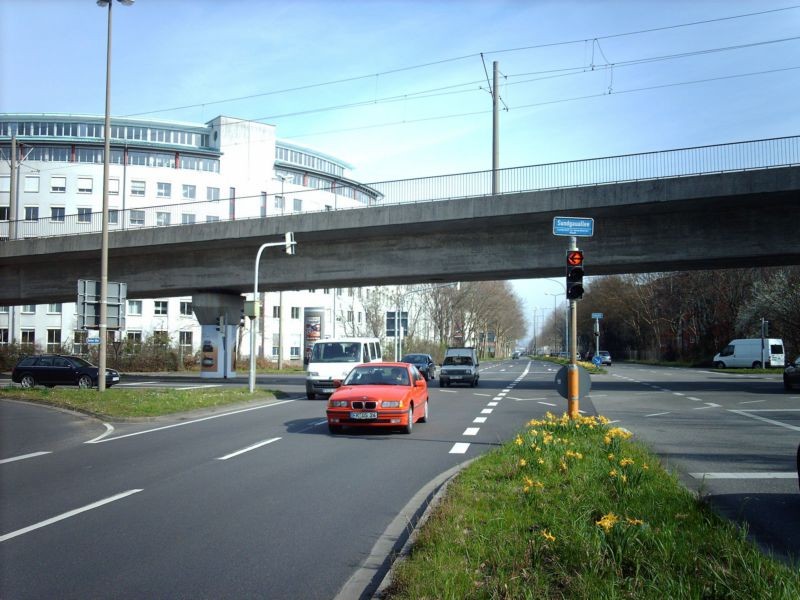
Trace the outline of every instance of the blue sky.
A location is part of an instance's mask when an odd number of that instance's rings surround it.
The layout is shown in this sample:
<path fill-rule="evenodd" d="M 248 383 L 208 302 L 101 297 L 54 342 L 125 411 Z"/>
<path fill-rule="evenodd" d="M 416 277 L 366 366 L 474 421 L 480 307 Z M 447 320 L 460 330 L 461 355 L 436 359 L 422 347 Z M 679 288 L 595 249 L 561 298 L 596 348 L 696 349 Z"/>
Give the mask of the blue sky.
<path fill-rule="evenodd" d="M 381 1 L 137 0 L 133 6 L 113 5 L 112 114 L 203 122 L 220 114 L 275 123 L 279 137 L 320 149 L 354 164 L 353 177 L 365 182 L 491 169 L 491 101 L 487 80 L 493 61 L 499 61 L 504 109 L 500 117 L 500 164 L 506 167 L 798 134 L 800 123 L 800 8 L 788 1 L 756 0 L 516 1 Z M 104 113 L 106 12 L 90 0 L 3 0 L 0 4 L 0 112 Z M 514 282 L 528 308 L 552 308 L 557 283 Z"/>

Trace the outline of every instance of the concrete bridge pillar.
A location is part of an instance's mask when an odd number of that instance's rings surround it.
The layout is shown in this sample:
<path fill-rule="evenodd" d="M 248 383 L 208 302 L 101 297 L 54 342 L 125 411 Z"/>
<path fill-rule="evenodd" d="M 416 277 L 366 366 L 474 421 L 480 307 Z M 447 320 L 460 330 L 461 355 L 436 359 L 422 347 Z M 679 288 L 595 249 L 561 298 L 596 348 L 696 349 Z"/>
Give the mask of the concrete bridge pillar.
<path fill-rule="evenodd" d="M 226 293 L 207 293 L 203 292 L 192 295 L 192 308 L 201 325 L 201 377 L 208 378 L 227 378 L 236 376 L 233 366 L 236 352 L 237 332 L 242 313 L 244 299 L 240 294 Z"/>

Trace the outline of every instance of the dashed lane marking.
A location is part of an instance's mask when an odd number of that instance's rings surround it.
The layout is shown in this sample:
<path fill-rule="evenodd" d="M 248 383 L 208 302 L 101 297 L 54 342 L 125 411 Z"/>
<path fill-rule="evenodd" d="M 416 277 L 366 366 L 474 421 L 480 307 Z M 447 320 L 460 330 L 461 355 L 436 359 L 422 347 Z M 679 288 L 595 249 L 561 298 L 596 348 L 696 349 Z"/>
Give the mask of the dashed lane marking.
<path fill-rule="evenodd" d="M 476 423 L 481 424 L 486 422 L 487 421 L 487 417 L 476 417 L 473 421 L 473 423 Z"/>
<path fill-rule="evenodd" d="M 799 475 L 795 472 L 744 472 L 740 473 L 710 472 L 701 472 L 697 473 L 689 473 L 694 479 L 797 479 Z"/>
<path fill-rule="evenodd" d="M 21 455 L 0 460 L 0 464 L 4 464 L 36 457 L 49 454 L 52 452 L 50 451 L 41 451 L 22 455 Z"/>
<path fill-rule="evenodd" d="M 455 443 L 448 453 L 453 454 L 465 454 L 467 451 L 470 445 L 469 443 Z"/>
<path fill-rule="evenodd" d="M 467 428 L 463 433 L 462 435 L 469 436 L 476 436 L 481 428 L 474 427 L 470 427 L 472 428 Z"/>
<path fill-rule="evenodd" d="M 280 437 L 276 437 L 268 440 L 262 441 L 242 449 L 219 458 L 216 460 L 227 460 L 256 449 L 275 442 L 280 440 Z"/>

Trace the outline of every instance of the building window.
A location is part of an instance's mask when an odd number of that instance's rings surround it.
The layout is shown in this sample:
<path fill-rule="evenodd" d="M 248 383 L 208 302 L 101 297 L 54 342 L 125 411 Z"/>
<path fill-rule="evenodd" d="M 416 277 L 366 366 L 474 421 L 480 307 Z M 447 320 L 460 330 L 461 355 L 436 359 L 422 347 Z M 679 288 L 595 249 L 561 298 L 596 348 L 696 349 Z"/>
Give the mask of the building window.
<path fill-rule="evenodd" d="M 191 354 L 193 350 L 193 335 L 191 331 L 179 331 L 179 343 L 182 354 Z"/>
<path fill-rule="evenodd" d="M 62 193 L 67 191 L 67 177 L 55 176 L 50 178 L 50 192 Z"/>
<path fill-rule="evenodd" d="M 55 222 L 65 222 L 65 207 L 51 207 L 51 220 Z"/>
<path fill-rule="evenodd" d="M 0 221 L 8 221 L 9 219 L 9 207 L 7 206 L 0 206 Z"/>
<path fill-rule="evenodd" d="M 272 314 L 273 318 L 280 318 L 280 306 L 278 305 L 274 305 L 273 308 Z"/>
<path fill-rule="evenodd" d="M 47 352 L 52 353 L 58 353 L 61 348 L 61 329 L 47 329 Z"/>
<path fill-rule="evenodd" d="M 10 193 L 10 176 L 0 176 L 0 192 Z M 2 129 L 2 124 L 0 124 L 0 129 Z M 4 159 L 7 156 L 3 155 Z"/>
<path fill-rule="evenodd" d="M 108 223 L 111 224 L 115 225 L 119 223 L 119 210 L 117 209 L 109 209 L 108 214 Z"/>
<path fill-rule="evenodd" d="M 207 187 L 207 201 L 218 201 L 220 198 L 220 192 L 219 188 L 215 187 Z"/>
<path fill-rule="evenodd" d="M 354 319 L 354 313 L 352 310 L 348 310 L 347 313 L 347 322 L 349 323 L 353 323 Z"/>
<path fill-rule="evenodd" d="M 171 183 L 163 182 L 157 182 L 157 197 L 162 198 L 171 198 Z"/>
<path fill-rule="evenodd" d="M 168 313 L 168 301 L 158 300 L 154 302 L 154 314 L 157 316 L 166 316 Z"/>
<path fill-rule="evenodd" d="M 300 307 L 291 307 L 291 318 L 294 319 L 299 319 L 300 317 Z"/>
<path fill-rule="evenodd" d="M 39 193 L 39 176 L 26 176 L 24 180 L 24 192 L 31 193 Z"/>
<path fill-rule="evenodd" d="M 220 219 L 219 216 L 212 215 L 208 215 L 206 218 L 206 222 L 219 222 Z"/>
<path fill-rule="evenodd" d="M 302 198 L 294 198 L 293 201 L 293 208 L 294 212 L 302 212 Z"/>
<path fill-rule="evenodd" d="M 142 331 L 135 331 L 127 330 L 127 340 L 128 344 L 132 346 L 134 349 L 138 349 L 141 347 L 142 339 Z"/>
<path fill-rule="evenodd" d="M 153 330 L 153 343 L 157 345 L 164 346 L 169 345 L 170 340 L 167 330 Z"/>
<path fill-rule="evenodd" d="M 145 210 L 130 210 L 130 225 L 145 225 Z"/>
<path fill-rule="evenodd" d="M 290 349 L 290 358 L 296 359 L 300 357 L 300 346 L 291 346 Z"/>
<path fill-rule="evenodd" d="M 92 215 L 91 208 L 79 207 L 78 210 L 78 223 L 90 223 L 92 219 Z"/>
<path fill-rule="evenodd" d="M 191 301 L 180 301 L 180 314 L 184 316 L 193 316 L 193 310 Z"/>
<path fill-rule="evenodd" d="M 188 200 L 196 200 L 196 185 L 190 185 L 184 184 L 182 187 L 182 198 Z"/>
<path fill-rule="evenodd" d="M 0 329 L 0 346 L 4 346 L 8 345 L 9 341 L 9 330 L 6 328 L 2 328 L 4 329 Z"/>
<path fill-rule="evenodd" d="M 195 214 L 187 213 L 183 213 L 181 216 L 182 220 L 182 224 L 195 224 L 196 220 L 196 216 Z"/>
<path fill-rule="evenodd" d="M 34 346 L 35 342 L 35 329 L 21 329 L 21 344 L 24 346 Z"/>
<path fill-rule="evenodd" d="M 131 181 L 131 196 L 137 196 L 141 197 L 145 196 L 145 181 Z"/>
<path fill-rule="evenodd" d="M 88 354 L 88 343 L 87 345 L 88 332 L 85 330 L 75 330 L 73 333 L 73 353 L 81 355 Z"/>
<path fill-rule="evenodd" d="M 78 177 L 78 193 L 92 193 L 93 189 L 93 179 L 86 177 Z"/>
<path fill-rule="evenodd" d="M 25 207 L 25 221 L 38 221 L 38 207 Z"/>
<path fill-rule="evenodd" d="M 9 312 L 9 307 L 7 306 L 0 306 L 0 314 L 8 314 Z"/>
<path fill-rule="evenodd" d="M 277 209 L 282 211 L 284 208 L 284 197 L 281 195 L 276 195 L 274 198 L 274 207 Z"/>
<path fill-rule="evenodd" d="M 62 312 L 62 304 L 60 303 L 55 303 L 53 304 L 48 304 L 48 314 L 61 314 Z"/>
<path fill-rule="evenodd" d="M 111 195 L 118 195 L 120 187 L 120 179 L 111 179 L 111 177 L 108 181 L 108 193 Z"/>
<path fill-rule="evenodd" d="M 36 306 L 34 305 L 23 305 L 22 308 L 21 312 L 24 314 L 34 314 L 35 312 Z"/>
<path fill-rule="evenodd" d="M 156 222 L 157 226 L 170 226 L 171 215 L 169 212 L 156 212 Z"/>
<path fill-rule="evenodd" d="M 128 300 L 127 311 L 128 315 L 137 316 L 142 314 L 142 300 Z"/>

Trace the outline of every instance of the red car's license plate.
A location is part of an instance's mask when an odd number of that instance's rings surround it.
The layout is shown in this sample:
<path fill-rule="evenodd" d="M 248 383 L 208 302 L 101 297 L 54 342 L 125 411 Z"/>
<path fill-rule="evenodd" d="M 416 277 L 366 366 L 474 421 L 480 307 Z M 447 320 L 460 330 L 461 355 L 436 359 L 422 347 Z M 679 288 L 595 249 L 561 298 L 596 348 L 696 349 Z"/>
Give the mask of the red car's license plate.
<path fill-rule="evenodd" d="M 350 412 L 350 418 L 354 420 L 366 420 L 377 419 L 377 412 Z"/>

